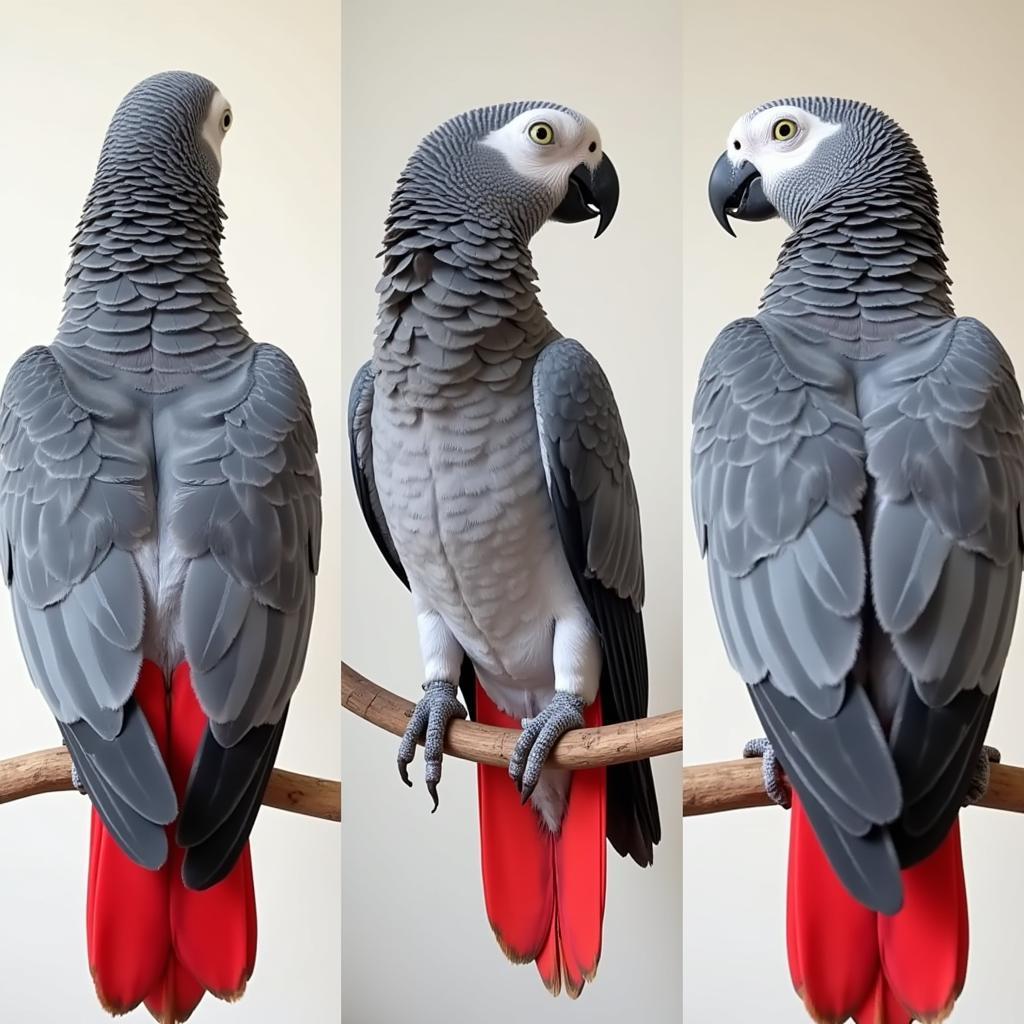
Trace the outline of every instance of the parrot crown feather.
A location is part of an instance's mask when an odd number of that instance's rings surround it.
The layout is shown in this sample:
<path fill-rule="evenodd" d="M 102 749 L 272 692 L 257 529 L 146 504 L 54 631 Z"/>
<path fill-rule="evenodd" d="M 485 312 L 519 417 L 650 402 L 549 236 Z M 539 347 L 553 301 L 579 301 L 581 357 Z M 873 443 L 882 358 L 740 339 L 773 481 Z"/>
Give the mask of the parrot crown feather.
<path fill-rule="evenodd" d="M 841 125 L 844 130 L 836 144 L 840 149 L 837 159 L 829 162 L 828 169 L 834 173 L 834 181 L 805 214 L 828 206 L 834 199 L 855 194 L 866 196 L 883 188 L 894 187 L 900 192 L 915 199 L 937 235 L 941 238 L 936 189 L 922 154 L 908 133 L 888 114 L 861 101 L 832 97 L 790 97 L 763 104 L 751 111 L 752 116 L 777 106 L 789 106 L 801 108 L 828 123 Z"/>
<path fill-rule="evenodd" d="M 225 216 L 217 185 L 219 169 L 212 153 L 199 139 L 199 129 L 217 87 L 199 74 L 170 70 L 143 80 L 124 97 L 113 115 L 102 146 L 94 182 L 87 197 L 83 222 L 88 221 L 91 210 L 103 214 L 112 209 L 124 208 L 136 198 L 150 205 L 152 214 L 182 214 L 189 210 L 191 226 L 219 243 Z"/>

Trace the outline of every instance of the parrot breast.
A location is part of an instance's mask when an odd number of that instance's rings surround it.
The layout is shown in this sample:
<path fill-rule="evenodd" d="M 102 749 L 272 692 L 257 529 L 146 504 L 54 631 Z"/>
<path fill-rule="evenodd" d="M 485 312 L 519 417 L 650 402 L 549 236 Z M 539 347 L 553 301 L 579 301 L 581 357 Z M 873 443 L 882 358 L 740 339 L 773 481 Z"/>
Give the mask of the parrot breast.
<path fill-rule="evenodd" d="M 510 394 L 479 387 L 448 413 L 422 413 L 412 424 L 405 421 L 388 396 L 378 396 L 373 412 L 374 470 L 383 510 L 414 594 L 438 612 L 476 666 L 482 684 L 500 709 L 518 719 L 535 713 L 547 703 L 555 688 L 552 646 L 555 620 L 570 615 L 589 619 L 560 546 L 544 478 L 531 389 Z M 596 693 L 598 678 L 594 678 L 588 700 Z"/>

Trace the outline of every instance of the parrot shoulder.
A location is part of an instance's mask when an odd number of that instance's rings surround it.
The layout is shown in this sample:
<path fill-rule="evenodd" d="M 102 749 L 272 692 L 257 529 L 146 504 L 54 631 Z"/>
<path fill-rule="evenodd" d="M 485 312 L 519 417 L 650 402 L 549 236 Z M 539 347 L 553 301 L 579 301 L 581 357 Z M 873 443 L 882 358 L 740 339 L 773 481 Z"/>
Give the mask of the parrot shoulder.
<path fill-rule="evenodd" d="M 787 343 L 759 318 L 742 318 L 731 323 L 717 336 L 700 371 L 694 404 L 691 455 L 693 512 L 702 551 L 733 577 L 743 577 L 760 562 L 796 542 L 822 512 L 856 549 L 862 546 L 854 523 L 867 487 L 862 432 L 848 375 L 833 361 L 805 343 Z M 834 599 L 845 608 L 864 587 L 851 580 Z"/>
<path fill-rule="evenodd" d="M 139 423 L 121 398 L 100 383 L 69 375 L 50 347 L 38 346 L 27 350 L 11 368 L 0 396 L 0 526 L 3 532 L 3 566 L 6 582 L 34 607 L 44 608 L 63 600 L 72 588 L 92 574 L 112 547 L 131 552 L 151 529 L 154 503 L 148 463 L 138 444 Z"/>

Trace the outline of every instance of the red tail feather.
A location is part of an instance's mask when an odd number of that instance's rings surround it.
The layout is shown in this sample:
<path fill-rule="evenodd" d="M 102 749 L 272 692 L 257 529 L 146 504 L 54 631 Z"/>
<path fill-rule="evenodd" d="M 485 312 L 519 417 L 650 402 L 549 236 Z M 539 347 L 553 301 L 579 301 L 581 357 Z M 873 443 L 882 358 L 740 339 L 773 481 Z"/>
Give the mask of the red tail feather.
<path fill-rule="evenodd" d="M 188 891 L 181 880 L 182 851 L 174 841 L 174 826 L 167 828 L 171 855 L 159 871 L 148 871 L 133 863 L 119 847 L 93 812 L 87 916 L 89 960 L 100 1001 L 111 1012 L 124 1013 L 143 1002 L 156 1019 L 173 1024 L 187 1020 L 206 991 L 225 999 L 239 998 L 252 971 L 256 952 L 255 903 L 249 847 L 224 881 L 204 892 Z M 174 673 L 168 694 L 161 671 L 149 661 L 144 662 L 134 696 L 148 720 L 181 801 L 206 721 L 192 689 L 188 668 L 182 664 Z"/>
<path fill-rule="evenodd" d="M 573 999 L 595 975 L 600 956 L 606 873 L 606 789 L 604 768 L 573 772 L 567 809 L 559 835 L 550 834 L 530 804 L 523 806 L 505 768 L 481 765 L 478 769 L 483 884 L 488 917 L 501 948 L 514 963 L 535 962 L 545 984 L 554 995 L 564 986 Z M 508 728 L 518 728 L 519 723 L 499 710 L 477 684 L 477 719 L 483 723 Z M 586 725 L 601 724 L 600 700 L 585 710 Z"/>
<path fill-rule="evenodd" d="M 787 908 L 787 945 L 792 979 L 812 1018 L 822 1024 L 839 1024 L 852 1018 L 859 1024 L 908 1024 L 912 1020 L 935 1022 L 944 1021 L 963 986 L 967 960 L 967 913 L 958 824 L 954 826 L 940 848 L 923 862 L 903 872 L 904 906 L 898 914 L 888 917 L 869 910 L 850 896 L 829 865 L 798 799 L 794 796 L 791 824 Z"/>
<path fill-rule="evenodd" d="M 225 879 L 211 888 L 201 891 L 189 890 L 181 881 L 182 850 L 175 845 L 173 857 L 173 884 L 171 888 L 170 917 L 174 948 L 177 958 L 206 990 L 217 997 L 232 1000 L 240 997 L 252 972 L 255 955 L 256 927 L 250 852 L 248 846 Z M 206 728 L 207 720 L 195 696 L 187 665 L 181 664 L 172 676 L 170 764 L 172 778 L 181 803 L 196 753 Z"/>
<path fill-rule="evenodd" d="M 945 1020 L 964 985 L 969 944 L 966 897 L 958 821 L 938 849 L 924 861 L 903 872 L 904 909 L 894 917 L 879 917 L 878 936 L 884 973 L 896 997 L 919 1020 L 929 1022 Z"/>
<path fill-rule="evenodd" d="M 859 1024 L 911 1024 L 912 1018 L 895 996 L 881 972 L 879 972 L 874 986 L 866 1002 L 856 1013 L 854 1019 Z"/>

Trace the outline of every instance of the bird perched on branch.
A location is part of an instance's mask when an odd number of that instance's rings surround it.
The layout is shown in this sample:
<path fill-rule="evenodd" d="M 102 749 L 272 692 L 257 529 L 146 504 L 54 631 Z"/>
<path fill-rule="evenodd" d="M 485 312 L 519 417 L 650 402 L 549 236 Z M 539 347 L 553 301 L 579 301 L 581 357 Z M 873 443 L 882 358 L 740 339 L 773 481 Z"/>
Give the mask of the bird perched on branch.
<path fill-rule="evenodd" d="M 220 258 L 223 212 L 218 190 L 222 142 L 234 119 L 230 105 L 212 83 L 194 74 L 171 72 L 150 77 L 130 91 L 113 116 L 74 242 L 62 320 L 52 346 L 28 349 L 9 373 L 0 406 L 0 557 L 29 674 L 56 718 L 83 788 L 93 803 L 87 923 L 89 962 L 100 1001 L 113 1014 L 125 1013 L 142 1001 L 161 1022 L 185 1021 L 206 991 L 229 1000 L 241 995 L 253 968 L 256 945 L 255 903 L 248 840 L 279 745 L 288 705 L 300 675 L 310 631 L 321 524 L 316 442 L 307 392 L 291 359 L 273 345 L 255 344 L 243 328 Z"/>
<path fill-rule="evenodd" d="M 502 949 L 514 962 L 535 962 L 547 988 L 577 996 L 598 967 L 604 902 L 606 840 L 645 867 L 661 832 L 649 762 L 572 772 L 543 767 L 554 744 L 568 729 L 643 717 L 649 692 L 641 609 L 644 585 L 639 513 L 624 433 L 610 385 L 594 357 L 550 324 L 538 298 L 529 240 L 548 221 L 597 221 L 600 235 L 612 220 L 618 198 L 618 179 L 593 123 L 568 108 L 548 103 L 517 102 L 470 111 L 442 124 L 421 143 L 399 179 L 387 221 L 374 358 L 358 372 L 349 399 L 352 469 L 365 519 L 386 561 L 412 593 L 424 666 L 424 691 L 399 750 L 399 769 L 405 781 L 417 740 L 425 738 L 425 781 L 436 808 L 445 727 L 452 718 L 466 716 L 490 724 L 524 728 L 507 771 L 482 765 L 478 771 L 483 879 L 489 919 Z"/>
<path fill-rule="evenodd" d="M 792 791 L 787 940 L 793 981 L 815 1021 L 872 1023 L 945 1020 L 965 981 L 968 927 L 957 813 L 966 800 L 984 790 L 989 760 L 983 744 L 1011 637 L 1021 582 L 1024 436 L 1020 395 L 1008 355 L 982 322 L 954 315 L 935 190 L 919 150 L 892 118 L 860 102 L 805 97 L 768 103 L 738 119 L 710 179 L 710 201 L 720 224 L 781 216 L 791 229 L 755 317 L 734 321 L 716 339 L 701 370 L 694 412 L 693 505 L 717 618 L 731 662 L 747 684 L 768 739 L 765 749 L 769 789 L 784 800 L 775 759 Z"/>

